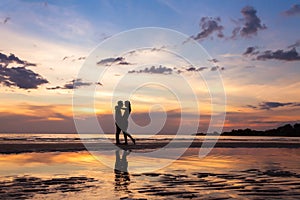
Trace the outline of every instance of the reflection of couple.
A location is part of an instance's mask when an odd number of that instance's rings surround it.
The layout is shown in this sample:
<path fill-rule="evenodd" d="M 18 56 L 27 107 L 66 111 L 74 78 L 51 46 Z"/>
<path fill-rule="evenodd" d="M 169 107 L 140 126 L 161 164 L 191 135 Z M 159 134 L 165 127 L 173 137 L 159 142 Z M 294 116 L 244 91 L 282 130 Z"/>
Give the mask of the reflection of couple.
<path fill-rule="evenodd" d="M 119 136 L 122 130 L 124 136 L 125 144 L 127 144 L 127 136 L 131 139 L 134 144 L 135 144 L 135 139 L 133 139 L 131 135 L 127 132 L 128 126 L 128 119 L 131 112 L 131 106 L 130 101 L 125 101 L 125 107 L 123 107 L 123 103 L 122 101 L 118 101 L 116 106 L 115 107 L 115 115 L 116 133 L 116 144 L 120 144 Z M 124 111 L 123 116 L 122 114 L 122 110 Z"/>
<path fill-rule="evenodd" d="M 115 169 L 114 167 L 115 177 L 115 190 L 118 191 L 124 191 L 128 192 L 128 187 L 127 187 L 130 183 L 130 176 L 128 172 L 128 164 L 127 157 L 130 153 L 130 151 L 124 151 L 121 158 L 119 149 L 118 151 L 117 149 L 115 153 L 116 154 Z"/>

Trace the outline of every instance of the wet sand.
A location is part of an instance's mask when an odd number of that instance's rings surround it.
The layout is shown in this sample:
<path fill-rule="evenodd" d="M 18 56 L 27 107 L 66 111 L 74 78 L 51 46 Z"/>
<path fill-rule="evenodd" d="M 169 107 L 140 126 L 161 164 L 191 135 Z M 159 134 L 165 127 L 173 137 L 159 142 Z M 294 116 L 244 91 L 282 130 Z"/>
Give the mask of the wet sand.
<path fill-rule="evenodd" d="M 184 170 L 179 173 L 175 171 L 168 173 L 154 173 L 132 174 L 131 179 L 126 182 L 122 181 L 115 184 L 115 193 L 119 191 L 123 193 L 120 198 L 111 198 L 114 199 L 183 199 L 261 199 L 296 199 L 300 198 L 300 175 L 286 171 L 279 171 L 273 170 L 261 171 L 257 169 L 249 169 L 247 170 L 228 174 L 216 173 L 204 173 L 198 172 L 186 173 Z M 101 190 L 101 181 L 91 177 L 73 177 L 42 179 L 37 177 L 24 176 L 20 177 L 15 177 L 9 181 L 0 181 L 0 199 L 39 199 L 38 196 L 50 199 L 52 195 L 59 194 L 61 199 L 63 194 L 70 197 L 74 194 L 81 197 L 81 193 L 89 193 L 94 195 L 89 196 L 90 199 L 101 199 L 101 194 L 97 193 L 92 193 L 93 190 Z M 130 186 L 130 182 L 134 181 L 139 182 L 139 185 Z"/>
<path fill-rule="evenodd" d="M 3 154 L 19 153 L 40 152 L 69 152 L 84 151 L 88 148 L 90 150 L 96 151 L 103 150 L 113 150 L 117 148 L 111 143 L 88 143 L 84 144 L 79 142 L 75 143 L 0 143 L 0 153 Z M 218 141 L 214 147 L 217 148 L 300 148 L 300 143 L 292 142 L 261 142 L 245 141 L 231 142 Z M 152 150 L 162 148 L 183 148 L 187 147 L 192 148 L 197 148 L 201 147 L 202 143 L 198 141 L 194 142 L 189 146 L 189 142 L 176 142 L 171 145 L 166 141 L 161 141 L 154 143 L 141 143 L 140 144 L 138 140 L 136 145 L 131 144 L 125 145 L 124 144 L 118 145 L 121 149 L 130 150 Z M 212 143 L 207 142 L 206 145 L 211 145 Z"/>
<path fill-rule="evenodd" d="M 300 199 L 300 169 L 297 161 L 300 155 L 298 149 L 285 149 L 225 148 L 215 149 L 206 158 L 200 159 L 196 156 L 186 155 L 169 166 L 153 172 L 139 173 L 129 167 L 135 165 L 135 158 L 128 155 L 128 162 L 129 168 L 127 173 L 120 173 L 99 163 L 88 152 L 42 153 L 7 154 L 2 156 L 0 186 L 0 199 L 66 199 L 70 200 L 87 199 L 115 199 L 152 200 L 161 199 L 165 200 L 174 199 L 206 199 L 210 200 L 223 199 L 259 199 L 263 200 L 284 199 Z M 110 159 L 113 163 L 115 159 L 113 155 Z M 195 149 L 189 149 L 191 154 Z"/>

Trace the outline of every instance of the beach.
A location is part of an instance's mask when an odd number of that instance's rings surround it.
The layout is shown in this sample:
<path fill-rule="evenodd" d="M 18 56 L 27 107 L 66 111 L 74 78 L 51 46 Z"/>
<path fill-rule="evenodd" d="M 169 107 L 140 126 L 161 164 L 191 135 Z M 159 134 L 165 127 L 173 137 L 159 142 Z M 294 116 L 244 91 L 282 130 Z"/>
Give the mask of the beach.
<path fill-rule="evenodd" d="M 21 136 L 12 136 L 12 138 L 1 141 L 0 172 L 0 199 L 7 199 L 154 199 L 300 199 L 300 167 L 298 163 L 300 156 L 300 143 L 298 138 L 270 138 L 264 137 L 252 139 L 247 137 L 233 138 L 220 138 L 212 150 L 205 157 L 199 157 L 199 150 L 203 142 L 213 143 L 213 140 L 204 141 L 203 137 L 195 139 L 188 148 L 184 148 L 190 142 L 187 137 L 174 140 L 172 145 L 167 146 L 171 140 L 167 137 L 160 137 L 156 139 L 143 138 L 137 141 L 136 145 L 131 144 L 127 145 L 112 146 L 110 140 L 106 142 L 100 139 L 80 140 L 74 137 L 57 135 L 52 139 L 48 137 L 34 135 L 30 141 L 21 139 Z M 144 153 L 157 151 L 161 149 L 166 152 L 184 152 L 179 158 L 172 160 L 172 156 L 154 157 L 147 157 Z"/>
<path fill-rule="evenodd" d="M 64 152 L 85 151 L 87 146 L 91 150 L 97 151 L 98 150 L 113 150 L 117 147 L 112 143 L 89 143 L 91 142 L 85 144 L 80 142 L 73 143 L 67 142 L 69 143 L 12 143 L 1 143 L 0 153 L 4 154 L 15 153 L 41 152 Z M 206 144 L 215 148 L 295 148 L 300 149 L 300 143 L 296 142 L 254 142 L 244 141 L 226 142 L 222 141 L 215 144 L 211 142 L 207 142 Z M 155 143 L 148 143 L 136 141 L 139 142 L 135 145 L 131 144 L 127 145 L 117 145 L 119 148 L 127 150 L 142 150 L 146 151 L 149 150 L 153 150 L 163 148 L 181 148 L 185 147 L 194 148 L 200 148 L 204 142 L 192 142 L 191 144 L 188 142 L 176 142 L 169 147 L 167 146 L 169 143 L 164 141 Z"/>
<path fill-rule="evenodd" d="M 283 149 L 271 148 L 267 149 L 257 148 L 216 148 L 206 157 L 200 160 L 195 154 L 194 149 L 189 149 L 180 159 L 175 161 L 169 166 L 153 172 L 138 173 L 135 169 L 135 160 L 130 154 L 127 156 L 128 172 L 119 172 L 100 163 L 87 151 L 76 152 L 25 153 L 17 154 L 7 154 L 1 156 L 1 164 L 0 199 L 7 199 L 124 199 L 300 199 L 300 170 L 297 161 L 300 157 L 298 149 Z M 111 157 L 113 163 L 116 157 Z"/>

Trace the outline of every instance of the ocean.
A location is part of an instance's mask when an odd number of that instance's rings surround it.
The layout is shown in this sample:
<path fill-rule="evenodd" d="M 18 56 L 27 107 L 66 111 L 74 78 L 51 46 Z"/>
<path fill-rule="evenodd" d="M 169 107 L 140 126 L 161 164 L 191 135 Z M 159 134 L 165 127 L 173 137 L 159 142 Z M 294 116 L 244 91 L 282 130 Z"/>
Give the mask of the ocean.
<path fill-rule="evenodd" d="M 115 136 L 114 134 L 105 134 L 105 136 L 102 134 L 60 134 L 38 133 L 0 133 L 0 144 L 5 142 L 6 143 L 52 143 L 61 142 L 59 143 L 68 142 L 82 142 L 80 141 L 89 142 L 93 142 L 102 141 L 107 139 L 114 140 Z M 216 140 L 230 142 L 248 141 L 251 142 L 300 142 L 300 137 L 290 137 L 254 136 L 204 136 L 182 135 L 178 135 L 175 139 L 175 136 L 170 134 L 166 135 L 144 135 L 138 134 L 132 136 L 139 141 L 145 142 L 154 143 L 158 141 L 169 141 L 174 139 L 179 142 L 182 141 L 188 141 L 193 140 L 197 141 L 212 140 Z M 120 137 L 122 141 L 123 136 L 121 133 Z"/>

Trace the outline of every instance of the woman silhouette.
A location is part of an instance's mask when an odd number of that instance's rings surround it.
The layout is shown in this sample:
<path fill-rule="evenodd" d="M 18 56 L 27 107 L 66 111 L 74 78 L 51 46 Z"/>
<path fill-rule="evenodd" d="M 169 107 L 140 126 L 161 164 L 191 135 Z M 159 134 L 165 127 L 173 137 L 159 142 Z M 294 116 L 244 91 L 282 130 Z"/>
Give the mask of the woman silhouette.
<path fill-rule="evenodd" d="M 131 112 L 131 105 L 130 101 L 126 100 L 128 101 L 125 101 L 125 108 L 121 108 L 124 110 L 124 113 L 122 117 L 123 120 L 121 121 L 123 122 L 122 125 L 123 125 L 122 129 L 125 139 L 125 144 L 127 144 L 127 139 L 126 135 L 127 136 L 131 139 L 134 144 L 135 144 L 135 139 L 127 132 L 128 126 L 128 119 Z"/>

